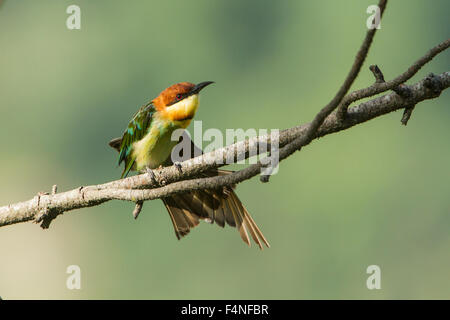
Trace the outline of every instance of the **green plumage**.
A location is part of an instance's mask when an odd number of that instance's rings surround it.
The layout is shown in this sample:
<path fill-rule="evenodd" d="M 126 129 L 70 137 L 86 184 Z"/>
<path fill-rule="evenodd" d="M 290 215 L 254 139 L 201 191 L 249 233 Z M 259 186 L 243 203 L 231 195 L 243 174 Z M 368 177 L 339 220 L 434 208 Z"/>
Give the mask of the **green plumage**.
<path fill-rule="evenodd" d="M 166 89 L 153 101 L 141 107 L 132 118 L 122 136 L 111 140 L 108 144 L 119 152 L 119 166 L 123 161 L 125 165 L 122 174 L 122 178 L 127 176 L 131 170 L 142 172 L 147 169 L 151 170 L 163 165 L 171 165 L 173 160 L 170 156 L 173 148 L 178 142 L 173 139 L 175 130 L 187 128 L 195 114 L 198 107 L 198 94 L 201 89 L 213 82 L 203 82 L 197 85 L 190 83 L 182 83 L 176 84 Z M 242 239 L 250 246 L 250 240 L 248 232 L 261 249 L 263 244 L 269 246 L 267 241 L 231 187 L 227 186 L 210 190 L 198 190 L 172 195 L 162 198 L 172 221 L 176 235 L 178 239 L 188 234 L 190 230 L 199 224 L 200 220 L 205 220 L 223 227 L 227 224 L 238 229 Z M 215 169 L 202 173 L 202 177 L 211 177 L 230 173 Z M 184 158 L 190 158 L 196 155 L 191 152 L 197 149 L 194 145 L 189 154 L 183 154 Z M 154 104 L 158 106 L 157 110 Z M 191 140 L 191 148 L 193 144 Z"/>
<path fill-rule="evenodd" d="M 133 143 L 134 143 L 140 140 L 147 134 L 152 122 L 154 113 L 156 112 L 156 110 L 152 103 L 148 103 L 140 108 L 133 117 L 129 123 L 127 128 L 122 137 L 121 143 L 119 151 L 119 165 L 123 162 L 125 162 L 125 166 L 121 178 L 126 177 L 132 168 L 134 164 L 135 160 L 132 153 Z"/>

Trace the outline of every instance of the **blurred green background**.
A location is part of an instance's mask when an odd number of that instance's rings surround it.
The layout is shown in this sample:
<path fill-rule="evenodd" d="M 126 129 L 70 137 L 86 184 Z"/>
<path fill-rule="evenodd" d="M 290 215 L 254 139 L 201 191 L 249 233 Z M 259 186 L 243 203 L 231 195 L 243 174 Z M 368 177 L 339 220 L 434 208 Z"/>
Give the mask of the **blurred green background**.
<path fill-rule="evenodd" d="M 400 126 L 400 111 L 317 141 L 282 163 L 278 174 L 264 185 L 256 178 L 238 185 L 238 193 L 273 247 L 263 251 L 245 246 L 235 229 L 203 224 L 181 241 L 177 240 L 162 201 L 147 202 L 138 220 L 132 219 L 133 204 L 116 201 L 62 215 L 45 232 L 32 222 L 0 228 L 0 296 L 4 299 L 26 298 L 97 299 L 317 299 L 450 298 L 450 203 L 449 92 L 445 91 L 439 99 L 423 102 L 417 107 L 407 127 Z M 119 178 L 116 152 L 107 145 L 109 139 L 120 135 L 139 106 L 175 82 L 213 80 L 217 83 L 205 90 L 196 119 L 203 119 L 203 128 L 285 128 L 307 122 L 333 97 L 347 72 L 366 31 L 367 7 L 377 1 L 274 1 L 266 0 L 126 1 L 14 1 L 6 0 L 0 8 L 0 134 L 2 141 L 0 164 L 0 205 L 26 200 L 57 183 L 60 191 Z M 388 80 L 402 72 L 430 48 L 448 37 L 449 1 L 396 1 L 391 0 L 363 70 L 353 88 L 361 88 L 374 82 L 367 66 L 378 63 Z M 450 54 L 446 51 L 420 71 L 414 82 L 430 72 L 440 73 L 448 70 Z M 82 290 L 66 289 L 66 267 L 73 264 L 81 267 Z M 381 290 L 366 289 L 366 268 L 373 264 L 381 266 Z M 67 7 L 73 3 L 81 7 L 81 30 L 66 29 Z"/>

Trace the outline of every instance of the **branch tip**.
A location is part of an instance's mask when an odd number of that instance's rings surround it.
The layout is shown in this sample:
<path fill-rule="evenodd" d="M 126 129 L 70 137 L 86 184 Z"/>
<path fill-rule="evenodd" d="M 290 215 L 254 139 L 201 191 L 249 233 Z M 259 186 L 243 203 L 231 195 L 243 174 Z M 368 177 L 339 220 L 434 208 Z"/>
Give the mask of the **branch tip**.
<path fill-rule="evenodd" d="M 133 211 L 133 215 L 134 219 L 137 219 L 143 207 L 143 201 L 137 201 L 135 205 L 135 207 Z"/>
<path fill-rule="evenodd" d="M 384 76 L 382 72 L 378 66 L 376 65 L 373 65 L 369 66 L 369 69 L 373 74 L 376 80 L 376 83 L 384 83 L 385 81 Z"/>
<path fill-rule="evenodd" d="M 403 117 L 402 115 L 401 123 L 405 126 L 407 125 L 410 118 L 415 107 L 415 105 L 411 106 L 413 107 L 406 107 L 404 110 Z"/>

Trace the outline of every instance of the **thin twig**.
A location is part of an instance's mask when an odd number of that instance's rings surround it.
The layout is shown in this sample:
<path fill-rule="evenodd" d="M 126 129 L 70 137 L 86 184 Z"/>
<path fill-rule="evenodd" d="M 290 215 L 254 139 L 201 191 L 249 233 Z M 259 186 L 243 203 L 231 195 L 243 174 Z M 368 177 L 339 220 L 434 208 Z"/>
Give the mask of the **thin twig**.
<path fill-rule="evenodd" d="M 137 219 L 143 207 L 143 201 L 137 201 L 135 205 L 135 207 L 133 211 L 133 215 L 134 219 Z"/>
<path fill-rule="evenodd" d="M 371 70 L 376 80 L 376 83 L 381 83 L 385 82 L 383 73 L 382 72 L 377 65 L 371 65 L 369 68 L 370 72 Z"/>
<path fill-rule="evenodd" d="M 385 81 L 383 73 L 377 65 L 371 65 L 369 68 L 372 72 L 376 80 L 375 82 L 378 83 L 384 83 Z M 410 90 L 408 86 L 404 84 L 400 84 L 399 86 L 393 88 L 393 91 L 399 95 L 404 98 L 408 98 L 411 94 Z M 415 105 L 412 105 L 405 108 L 401 121 L 402 124 L 406 126 L 410 118 Z"/>
<path fill-rule="evenodd" d="M 341 120 L 345 117 L 345 113 L 349 105 L 355 101 L 360 100 L 364 98 L 373 96 L 380 93 L 396 88 L 414 76 L 425 64 L 429 62 L 437 55 L 448 48 L 450 45 L 450 39 L 448 39 L 443 42 L 432 48 L 428 52 L 409 67 L 407 71 L 390 81 L 385 82 L 381 83 L 374 83 L 373 85 L 366 88 L 355 91 L 344 97 L 341 103 L 338 108 L 338 116 Z"/>
<path fill-rule="evenodd" d="M 355 57 L 353 64 L 348 74 L 340 88 L 332 100 L 324 107 L 318 113 L 310 124 L 307 133 L 303 136 L 299 137 L 284 147 L 280 151 L 280 159 L 281 161 L 295 152 L 300 150 L 302 146 L 307 145 L 313 139 L 316 132 L 326 118 L 340 103 L 357 77 L 367 55 L 376 32 L 378 28 L 374 28 L 367 31 L 365 38 Z M 380 19 L 382 16 L 387 4 L 387 0 L 380 0 L 378 6 L 380 9 Z M 261 178 L 261 182 L 268 182 L 269 175 L 266 175 Z M 258 166 L 261 164 L 256 164 L 254 169 Z"/>

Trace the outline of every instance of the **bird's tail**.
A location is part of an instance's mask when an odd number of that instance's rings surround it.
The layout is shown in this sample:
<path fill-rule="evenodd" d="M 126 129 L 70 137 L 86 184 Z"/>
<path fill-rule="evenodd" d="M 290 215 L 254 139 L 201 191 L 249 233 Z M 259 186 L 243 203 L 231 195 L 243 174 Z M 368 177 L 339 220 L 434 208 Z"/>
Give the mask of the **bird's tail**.
<path fill-rule="evenodd" d="M 271 247 L 268 242 L 244 206 L 235 193 L 231 188 L 226 187 L 221 190 L 197 190 L 192 192 L 174 195 L 163 199 L 172 221 L 175 233 L 178 239 L 188 234 L 190 230 L 199 224 L 200 220 L 204 220 L 210 223 L 215 223 L 224 228 L 226 222 L 230 226 L 237 228 L 243 241 L 250 246 L 249 232 L 251 237 L 260 248 L 263 249 L 263 242 L 267 247 Z"/>
<path fill-rule="evenodd" d="M 268 242 L 244 206 L 235 193 L 232 187 L 224 187 L 220 189 L 210 190 L 196 190 L 191 192 L 173 195 L 162 199 L 168 211 L 174 227 L 175 233 L 178 239 L 188 234 L 190 230 L 199 224 L 200 220 L 204 220 L 211 223 L 215 223 L 222 227 L 226 224 L 237 228 L 244 242 L 250 245 L 249 233 L 252 238 L 261 249 L 263 248 L 263 242 L 267 247 L 271 247 Z M 202 174 L 208 176 L 226 175 L 232 173 L 232 171 L 213 169 Z M 121 143 L 121 138 L 111 139 L 109 143 L 111 147 L 119 151 Z M 191 140 L 191 150 L 192 154 L 185 156 L 190 159 L 195 156 L 195 152 L 201 152 Z M 172 165 L 171 156 L 164 165 Z M 184 136 L 183 139 L 190 139 L 189 136 Z"/>

